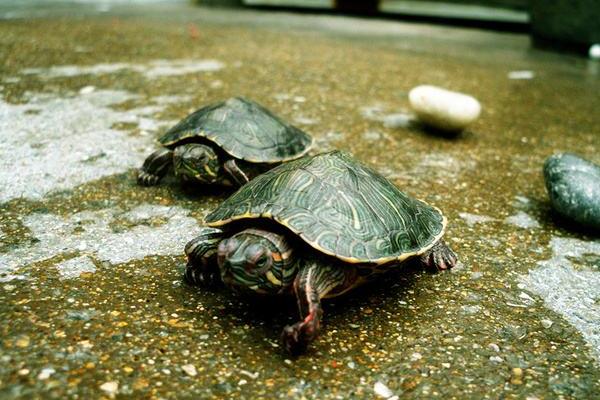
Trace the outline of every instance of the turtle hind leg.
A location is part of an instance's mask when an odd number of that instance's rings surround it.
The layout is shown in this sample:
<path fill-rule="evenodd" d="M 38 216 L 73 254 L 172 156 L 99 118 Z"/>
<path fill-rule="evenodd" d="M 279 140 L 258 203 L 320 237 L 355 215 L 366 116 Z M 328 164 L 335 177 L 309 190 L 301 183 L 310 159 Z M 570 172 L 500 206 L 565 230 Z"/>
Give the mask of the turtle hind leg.
<path fill-rule="evenodd" d="M 220 275 L 220 271 L 217 264 L 217 250 L 219 242 L 223 239 L 223 234 L 221 230 L 213 228 L 203 228 L 198 236 L 187 243 L 184 250 L 188 260 L 184 274 L 184 280 L 190 284 L 204 286 L 216 286 L 221 282 Z"/>
<path fill-rule="evenodd" d="M 304 352 L 309 344 L 317 337 L 320 330 L 321 322 L 321 318 L 323 313 L 320 300 L 332 290 L 345 284 L 347 280 L 347 270 L 338 266 L 322 264 L 318 262 L 311 262 L 305 264 L 300 270 L 294 282 L 293 288 L 297 298 L 300 315 L 303 319 L 295 324 L 286 326 L 283 330 L 282 335 L 282 339 L 284 346 L 289 353 L 296 355 Z"/>
<path fill-rule="evenodd" d="M 167 173 L 169 167 L 172 163 L 173 155 L 173 151 L 164 148 L 156 151 L 146 158 L 142 166 L 138 172 L 137 180 L 140 185 L 147 186 L 151 186 L 156 185 L 161 178 Z"/>
<path fill-rule="evenodd" d="M 453 268 L 457 263 L 457 256 L 441 239 L 429 250 L 420 256 L 420 262 L 426 267 L 435 271 L 446 270 Z"/>

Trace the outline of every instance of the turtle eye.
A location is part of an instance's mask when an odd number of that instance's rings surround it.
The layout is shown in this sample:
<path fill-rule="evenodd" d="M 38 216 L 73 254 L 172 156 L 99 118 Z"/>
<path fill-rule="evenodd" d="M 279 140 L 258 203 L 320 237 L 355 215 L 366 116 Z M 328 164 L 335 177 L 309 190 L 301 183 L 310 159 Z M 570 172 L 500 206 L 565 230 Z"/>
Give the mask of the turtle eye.
<path fill-rule="evenodd" d="M 246 268 L 248 271 L 258 275 L 263 273 L 270 268 L 271 264 L 269 255 L 268 255 L 266 250 L 261 246 L 252 246 L 249 257 L 247 259 Z"/>
<path fill-rule="evenodd" d="M 256 267 L 260 269 L 264 267 L 267 263 L 268 262 L 268 258 L 264 253 L 256 262 Z"/>

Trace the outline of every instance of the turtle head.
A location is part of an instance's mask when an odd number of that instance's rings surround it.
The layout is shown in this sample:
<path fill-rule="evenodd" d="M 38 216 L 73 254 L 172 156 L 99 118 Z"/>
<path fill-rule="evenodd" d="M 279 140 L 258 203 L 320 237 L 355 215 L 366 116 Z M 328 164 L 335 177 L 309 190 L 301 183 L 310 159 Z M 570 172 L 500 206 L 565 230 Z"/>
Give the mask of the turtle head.
<path fill-rule="evenodd" d="M 193 181 L 205 184 L 211 184 L 217 182 L 220 172 L 221 165 L 217 155 L 211 147 L 200 144 L 187 144 L 176 147 L 174 151 L 173 158 L 174 166 L 176 175 L 181 177 L 184 181 Z"/>
<path fill-rule="evenodd" d="M 227 285 L 239 289 L 247 289 L 264 294 L 277 294 L 288 288 L 293 283 L 297 270 L 297 264 L 294 259 L 292 248 L 287 241 L 284 236 L 267 231 L 252 229 L 247 229 L 221 241 L 218 247 L 218 261 L 223 282 Z"/>

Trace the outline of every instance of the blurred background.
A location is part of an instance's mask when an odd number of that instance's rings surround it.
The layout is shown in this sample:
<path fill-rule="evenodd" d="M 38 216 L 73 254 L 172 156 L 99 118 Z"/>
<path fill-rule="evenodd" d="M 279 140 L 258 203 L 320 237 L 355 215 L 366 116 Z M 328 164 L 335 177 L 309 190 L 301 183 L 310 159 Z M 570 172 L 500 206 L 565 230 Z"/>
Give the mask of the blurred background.
<path fill-rule="evenodd" d="M 327 10 L 345 13 L 365 14 L 444 23 L 477 26 L 486 28 L 519 31 L 530 31 L 537 45 L 581 52 L 594 43 L 600 42 L 600 1 L 596 0 L 412 0 L 271 0 L 196 0 L 198 4 L 291 8 L 310 10 Z"/>

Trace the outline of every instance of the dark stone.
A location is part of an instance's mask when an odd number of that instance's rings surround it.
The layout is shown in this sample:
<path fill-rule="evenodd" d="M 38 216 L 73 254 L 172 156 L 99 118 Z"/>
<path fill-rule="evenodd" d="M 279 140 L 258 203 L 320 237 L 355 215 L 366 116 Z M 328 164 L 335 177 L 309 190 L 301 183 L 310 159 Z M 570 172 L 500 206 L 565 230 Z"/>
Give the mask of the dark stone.
<path fill-rule="evenodd" d="M 565 153 L 554 155 L 548 158 L 544 165 L 544 174 L 546 186 L 551 203 L 555 210 L 567 218 L 584 226 L 600 230 L 600 166 L 572 154 Z"/>

